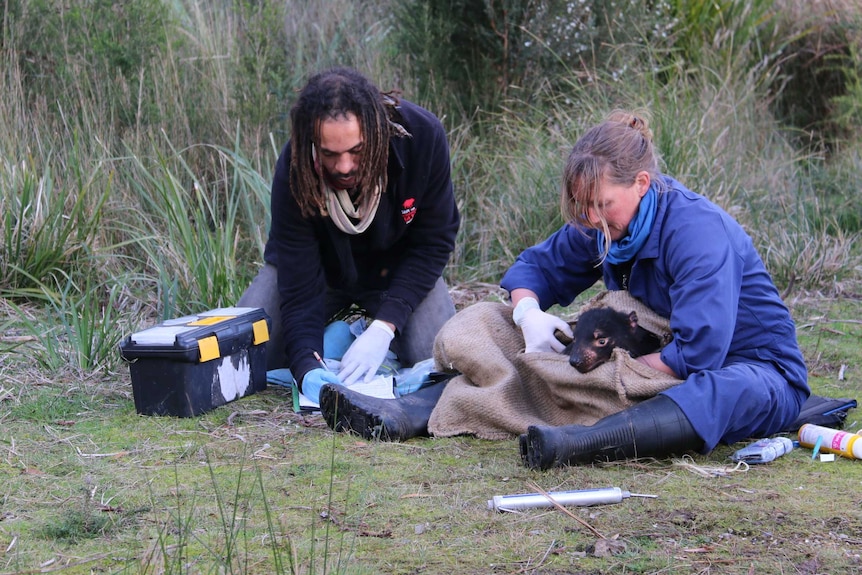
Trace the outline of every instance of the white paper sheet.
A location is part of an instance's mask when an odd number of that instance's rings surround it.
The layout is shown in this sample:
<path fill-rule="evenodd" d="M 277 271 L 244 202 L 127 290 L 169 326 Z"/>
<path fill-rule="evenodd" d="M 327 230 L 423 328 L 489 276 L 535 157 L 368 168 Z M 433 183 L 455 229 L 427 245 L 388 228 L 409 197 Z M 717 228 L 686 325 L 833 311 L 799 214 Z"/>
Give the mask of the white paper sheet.
<path fill-rule="evenodd" d="M 358 383 L 348 386 L 350 389 L 362 394 L 385 399 L 394 399 L 394 376 L 379 376 L 366 383 Z M 319 404 L 314 402 L 301 393 L 299 395 L 299 402 L 300 408 L 309 409 L 319 409 Z"/>

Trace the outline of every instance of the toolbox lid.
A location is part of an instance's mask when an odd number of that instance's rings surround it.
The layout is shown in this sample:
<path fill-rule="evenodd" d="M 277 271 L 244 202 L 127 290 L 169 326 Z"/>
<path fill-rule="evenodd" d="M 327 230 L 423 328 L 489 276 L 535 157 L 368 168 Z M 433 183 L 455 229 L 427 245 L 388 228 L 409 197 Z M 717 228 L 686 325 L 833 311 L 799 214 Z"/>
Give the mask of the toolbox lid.
<path fill-rule="evenodd" d="M 198 314 L 167 320 L 157 325 L 134 333 L 126 338 L 120 345 L 121 352 L 124 359 L 134 359 L 142 357 L 162 357 L 204 362 L 233 353 L 238 348 L 250 345 L 259 345 L 269 341 L 269 318 L 262 308 L 236 307 L 226 307 L 206 311 Z"/>

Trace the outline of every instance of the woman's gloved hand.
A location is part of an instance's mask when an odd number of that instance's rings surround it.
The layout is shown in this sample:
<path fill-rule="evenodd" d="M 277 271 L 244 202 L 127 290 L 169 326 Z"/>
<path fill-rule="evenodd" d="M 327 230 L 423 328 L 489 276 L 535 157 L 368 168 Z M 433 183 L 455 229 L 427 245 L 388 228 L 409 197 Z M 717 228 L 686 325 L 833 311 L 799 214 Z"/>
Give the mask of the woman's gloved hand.
<path fill-rule="evenodd" d="M 322 386 L 328 383 L 340 385 L 343 385 L 338 375 L 324 368 L 315 368 L 305 374 L 301 386 L 302 393 L 309 399 L 319 404 L 319 397 Z"/>
<path fill-rule="evenodd" d="M 525 343 L 525 353 L 542 352 L 562 352 L 566 346 L 558 340 L 554 334 L 555 330 L 559 330 L 566 335 L 571 338 L 573 334 L 570 325 L 560 318 L 542 311 L 537 300 L 531 297 L 525 297 L 519 301 L 513 312 L 513 321 L 521 328 Z"/>
<path fill-rule="evenodd" d="M 386 357 L 391 342 L 394 337 L 394 333 L 387 324 L 379 320 L 375 320 L 366 329 L 350 346 L 341 361 L 341 368 L 338 374 L 339 378 L 348 386 L 358 381 L 367 382 L 374 377 Z"/>

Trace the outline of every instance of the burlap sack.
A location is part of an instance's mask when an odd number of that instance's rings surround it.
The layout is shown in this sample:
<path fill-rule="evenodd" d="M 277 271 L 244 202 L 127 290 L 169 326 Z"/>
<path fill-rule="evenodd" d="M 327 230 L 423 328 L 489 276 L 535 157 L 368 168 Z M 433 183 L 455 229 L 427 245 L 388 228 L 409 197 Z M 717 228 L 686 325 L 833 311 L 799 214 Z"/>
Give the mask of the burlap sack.
<path fill-rule="evenodd" d="M 482 302 L 468 307 L 458 313 L 445 324 L 435 340 L 434 357 L 437 368 L 443 371 L 455 371 L 461 373 L 449 381 L 429 420 L 429 432 L 437 437 L 470 434 L 487 439 L 505 439 L 525 433 L 529 425 L 561 426 L 571 424 L 590 425 L 605 416 L 626 408 L 681 382 L 632 359 L 626 351 L 614 350 L 611 361 L 583 375 L 569 364 L 567 355 L 554 353 L 523 353 L 524 343 L 521 331 L 512 321 L 512 308 L 504 303 Z M 658 335 L 666 342 L 670 339 L 669 323 L 624 292 L 604 292 L 581 307 L 581 312 L 590 307 L 611 307 L 625 312 L 636 311 L 641 326 Z"/>

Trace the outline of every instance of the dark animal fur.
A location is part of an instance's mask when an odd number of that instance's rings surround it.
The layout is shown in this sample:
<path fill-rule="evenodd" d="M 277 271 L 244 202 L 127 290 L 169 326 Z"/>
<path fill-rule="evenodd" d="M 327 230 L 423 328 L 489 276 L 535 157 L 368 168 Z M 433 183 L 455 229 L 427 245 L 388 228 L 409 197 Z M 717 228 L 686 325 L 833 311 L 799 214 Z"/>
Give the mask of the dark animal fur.
<path fill-rule="evenodd" d="M 569 363 L 581 373 L 589 372 L 610 359 L 613 349 L 618 347 L 627 351 L 634 357 L 657 351 L 661 346 L 661 339 L 638 325 L 637 313 L 633 311 L 628 314 L 609 308 L 594 308 L 584 312 L 579 316 L 573 331 L 573 340 L 567 346 L 563 352 L 569 356 Z"/>

